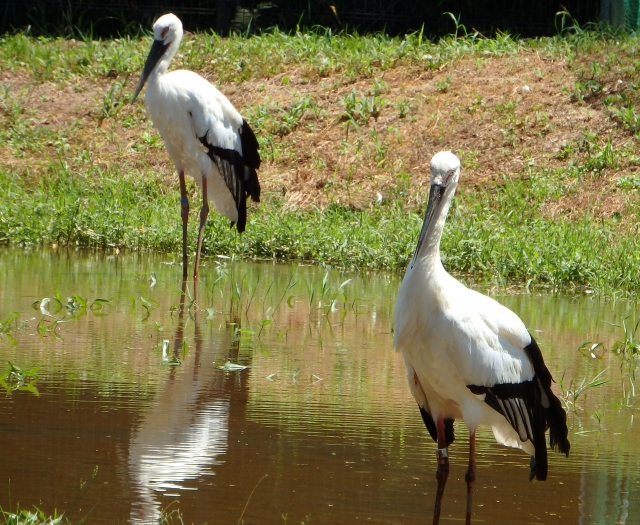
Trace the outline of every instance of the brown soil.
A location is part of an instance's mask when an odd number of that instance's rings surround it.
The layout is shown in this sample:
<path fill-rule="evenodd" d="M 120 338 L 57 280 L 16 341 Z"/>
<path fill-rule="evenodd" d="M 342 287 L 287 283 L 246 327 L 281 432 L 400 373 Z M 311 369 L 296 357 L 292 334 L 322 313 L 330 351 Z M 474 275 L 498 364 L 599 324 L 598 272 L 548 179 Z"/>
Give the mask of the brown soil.
<path fill-rule="evenodd" d="M 586 133 L 593 133 L 602 147 L 610 139 L 615 149 L 629 149 L 634 139 L 609 118 L 602 107 L 572 101 L 571 95 L 576 78 L 563 59 L 549 59 L 531 51 L 508 57 L 465 58 L 432 71 L 404 66 L 391 69 L 381 76 L 384 104 L 377 118 L 348 125 L 342 100 L 355 89 L 366 97 L 371 94 L 374 78 L 359 79 L 348 84 L 338 76 L 313 79 L 295 68 L 273 78 L 220 86 L 222 91 L 244 115 L 247 109 L 264 103 L 276 114 L 306 97 L 316 103 L 317 111 L 308 111 L 292 131 L 275 131 L 273 142 L 280 152 L 263 151 L 264 162 L 260 172 L 263 191 L 284 194 L 289 207 L 324 206 L 333 201 L 361 207 L 394 192 L 409 180 L 408 205 L 420 204 L 425 196 L 431 156 L 440 149 L 451 149 L 461 157 L 463 165 L 462 191 L 474 185 L 500 184 L 503 176 L 522 177 L 547 168 L 561 168 L 572 162 L 583 162 L 587 154 L 580 149 Z M 113 116 L 102 117 L 103 95 L 121 80 L 106 78 L 99 82 L 82 81 L 63 85 L 33 82 L 27 74 L 0 72 L 0 83 L 10 87 L 10 93 L 21 102 L 32 125 L 58 130 L 66 137 L 72 155 L 84 150 L 91 154 L 94 163 L 106 167 L 115 163 L 134 175 L 147 168 L 164 172 L 172 192 L 176 183 L 168 157 L 160 142 L 156 147 L 136 149 L 144 132 L 156 133 L 144 117 L 141 105 L 123 104 Z M 549 216 L 573 214 L 589 209 L 596 215 L 607 215 L 626 208 L 626 196 L 616 189 L 616 178 L 638 171 L 637 163 L 621 156 L 616 170 L 610 169 L 575 182 L 575 192 L 545 205 Z M 55 144 L 47 143 L 34 155 L 16 156 L 8 146 L 0 149 L 1 161 L 37 177 L 37 166 L 55 158 Z M 138 79 L 130 79 L 123 91 L 130 96 Z M 128 116 L 135 124 L 127 128 L 121 124 Z M 408 109 L 406 116 L 401 116 L 399 107 L 404 104 Z"/>

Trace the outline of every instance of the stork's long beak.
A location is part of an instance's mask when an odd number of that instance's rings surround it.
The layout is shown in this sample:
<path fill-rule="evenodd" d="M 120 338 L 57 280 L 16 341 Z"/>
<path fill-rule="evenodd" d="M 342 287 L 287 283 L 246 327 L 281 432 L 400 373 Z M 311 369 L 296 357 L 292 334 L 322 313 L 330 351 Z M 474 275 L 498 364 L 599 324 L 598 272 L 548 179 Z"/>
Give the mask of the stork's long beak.
<path fill-rule="evenodd" d="M 154 40 L 145 64 L 137 87 L 134 93 L 131 103 L 134 103 L 137 97 L 147 80 L 156 65 L 164 54 L 169 45 L 161 40 Z"/>
<path fill-rule="evenodd" d="M 430 190 L 425 216 L 413 260 L 411 266 L 414 264 L 433 218 L 441 203 L 446 187 L 439 184 L 432 184 Z"/>

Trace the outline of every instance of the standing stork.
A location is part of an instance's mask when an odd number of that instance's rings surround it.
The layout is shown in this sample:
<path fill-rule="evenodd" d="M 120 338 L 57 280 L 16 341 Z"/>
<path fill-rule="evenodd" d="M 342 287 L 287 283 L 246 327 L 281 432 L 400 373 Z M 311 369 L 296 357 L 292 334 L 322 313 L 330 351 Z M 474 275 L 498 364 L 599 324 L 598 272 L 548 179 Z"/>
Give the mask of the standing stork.
<path fill-rule="evenodd" d="M 440 242 L 446 218 L 460 176 L 460 160 L 450 152 L 439 152 L 431 160 L 431 184 L 426 213 L 416 250 L 400 287 L 394 314 L 395 325 L 394 346 L 403 353 L 410 390 L 418 405 L 424 422 L 431 436 L 437 443 L 437 488 L 433 524 L 438 524 L 442 497 L 449 470 L 447 447 L 454 439 L 453 420 L 461 417 L 470 431 L 469 463 L 465 478 L 467 485 L 467 504 L 466 523 L 470 525 L 473 487 L 475 479 L 475 431 L 479 424 L 491 425 L 496 440 L 504 445 L 520 448 L 531 455 L 530 479 L 546 480 L 548 469 L 545 430 L 550 429 L 550 447 L 568 456 L 570 447 L 565 411 L 551 389 L 552 378 L 536 342 L 517 315 L 491 298 L 469 289 L 445 271 L 440 258 Z"/>
<path fill-rule="evenodd" d="M 168 66 L 179 47 L 183 33 L 182 23 L 174 14 L 166 14 L 158 19 L 153 27 L 154 40 L 132 100 L 133 103 L 148 79 L 145 99 L 147 110 L 164 141 L 168 152 L 178 172 L 180 184 L 183 232 L 183 278 L 187 277 L 187 227 L 189 207 L 184 175 L 191 174 L 202 191 L 203 199 L 197 245 L 194 278 L 197 281 L 203 233 L 209 210 L 208 200 L 213 201 L 216 209 L 236 224 L 239 232 L 243 232 L 246 225 L 246 199 L 250 196 L 254 202 L 259 202 L 260 188 L 256 170 L 260 167 L 259 145 L 253 131 L 224 95 L 206 80 L 194 72 L 183 70 L 167 73 Z"/>

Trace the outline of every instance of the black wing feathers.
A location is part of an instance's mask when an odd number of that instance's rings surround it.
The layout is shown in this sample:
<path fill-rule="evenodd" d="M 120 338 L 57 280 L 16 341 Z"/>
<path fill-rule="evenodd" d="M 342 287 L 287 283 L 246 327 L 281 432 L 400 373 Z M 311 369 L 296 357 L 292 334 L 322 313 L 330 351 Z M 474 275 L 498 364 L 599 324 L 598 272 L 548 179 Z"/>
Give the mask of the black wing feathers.
<path fill-rule="evenodd" d="M 550 428 L 550 447 L 568 456 L 570 445 L 567 436 L 566 414 L 559 400 L 551 390 L 552 377 L 544 362 L 541 352 L 533 337 L 531 337 L 531 343 L 524 349 L 532 363 L 535 375 L 532 380 L 514 384 L 508 383 L 489 386 L 467 385 L 471 392 L 477 395 L 485 394 L 485 402 L 504 417 L 517 432 L 522 442 L 529 440 L 534 444 L 535 458 L 531 463 L 530 479 L 546 480 L 548 465 L 544 432 Z"/>
<path fill-rule="evenodd" d="M 260 194 L 260 186 L 256 170 L 260 167 L 261 160 L 258 151 L 259 147 L 256 137 L 247 123 L 243 119 L 243 127 L 239 130 L 243 154 L 239 154 L 236 150 L 223 148 L 209 144 L 207 140 L 208 131 L 202 137 L 198 137 L 199 141 L 207 148 L 207 155 L 216 165 L 225 182 L 236 204 L 238 215 L 237 228 L 240 233 L 244 231 L 246 226 L 246 198 L 251 197 L 253 201 L 259 202 Z"/>
<path fill-rule="evenodd" d="M 570 444 L 568 440 L 568 430 L 566 420 L 566 414 L 559 399 L 555 396 L 551 390 L 552 377 L 548 369 L 544 363 L 542 355 L 535 339 L 531 336 L 531 343 L 524 349 L 532 363 L 534 368 L 535 376 L 538 380 L 539 386 L 544 392 L 548 398 L 549 406 L 545 407 L 547 426 L 550 430 L 549 443 L 551 448 L 568 456 L 570 448 Z"/>
<path fill-rule="evenodd" d="M 206 141 L 206 133 L 203 137 L 199 137 L 200 142 L 207 148 L 207 154 L 211 160 L 215 163 L 231 194 L 238 210 L 238 217 L 237 228 L 239 232 L 244 231 L 246 223 L 246 198 L 243 180 L 244 165 L 242 161 L 242 156 L 236 151 L 232 149 L 227 149 L 211 145 Z"/>
<path fill-rule="evenodd" d="M 240 132 L 241 138 L 241 142 L 246 165 L 255 169 L 259 168 L 261 164 L 261 159 L 259 155 L 259 144 L 256 137 L 248 123 L 243 118 L 243 125 Z"/>
<path fill-rule="evenodd" d="M 535 461 L 531 462 L 530 480 L 535 477 L 539 480 L 546 480 L 548 465 L 545 438 L 546 422 L 544 408 L 541 403 L 541 397 L 537 386 L 537 381 L 535 377 L 533 380 L 517 384 L 497 384 L 491 387 L 468 385 L 471 392 L 477 395 L 485 394 L 485 403 L 502 415 L 517 432 L 522 442 L 530 440 L 534 446 Z"/>
<path fill-rule="evenodd" d="M 248 194 L 254 202 L 259 202 L 260 194 L 260 186 L 256 170 L 260 167 L 261 161 L 259 153 L 259 145 L 254 133 L 248 123 L 243 118 L 243 125 L 240 131 L 241 142 L 245 167 L 245 174 L 246 190 Z"/>

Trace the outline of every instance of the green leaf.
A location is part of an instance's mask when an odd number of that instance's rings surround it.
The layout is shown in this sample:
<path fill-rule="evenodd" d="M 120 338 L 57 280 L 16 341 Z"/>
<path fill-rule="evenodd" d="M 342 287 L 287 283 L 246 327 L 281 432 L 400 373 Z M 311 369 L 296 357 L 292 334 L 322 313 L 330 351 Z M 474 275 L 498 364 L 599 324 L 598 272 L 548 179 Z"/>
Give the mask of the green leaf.
<path fill-rule="evenodd" d="M 18 390 L 21 391 L 26 391 L 30 392 L 38 397 L 39 397 L 39 392 L 32 382 L 25 385 L 19 387 Z"/>
<path fill-rule="evenodd" d="M 21 374 L 22 372 L 21 368 L 9 361 L 6 362 L 9 364 L 9 374 Z"/>
<path fill-rule="evenodd" d="M 97 299 L 93 299 L 95 300 L 91 303 L 90 308 L 91 310 L 96 311 L 102 310 L 103 306 L 110 303 L 110 301 L 106 299 L 103 299 L 99 298 Z"/>
<path fill-rule="evenodd" d="M 86 307 L 87 301 L 87 300 L 76 294 L 72 294 L 74 295 L 72 296 L 75 302 L 76 302 L 82 307 Z"/>

